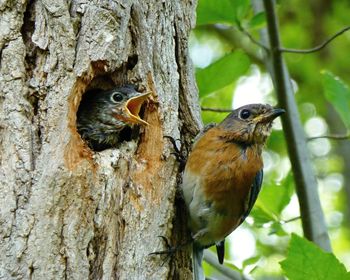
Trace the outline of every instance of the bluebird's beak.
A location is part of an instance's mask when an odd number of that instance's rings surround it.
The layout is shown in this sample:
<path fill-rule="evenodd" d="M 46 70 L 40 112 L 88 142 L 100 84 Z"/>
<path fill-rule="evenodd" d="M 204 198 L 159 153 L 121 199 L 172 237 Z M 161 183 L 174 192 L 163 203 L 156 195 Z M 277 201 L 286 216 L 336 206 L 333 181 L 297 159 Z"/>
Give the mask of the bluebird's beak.
<path fill-rule="evenodd" d="M 142 106 L 144 102 L 148 99 L 152 92 L 147 92 L 143 94 L 142 94 L 132 97 L 126 102 L 125 106 L 125 110 L 127 114 L 128 118 L 127 120 L 131 123 L 139 124 L 148 125 L 148 123 L 140 118 L 139 114 Z"/>
<path fill-rule="evenodd" d="M 259 118 L 258 122 L 265 123 L 270 123 L 276 118 L 281 115 L 285 113 L 285 110 L 283 109 L 278 108 L 274 108 L 269 111 L 257 117 Z"/>

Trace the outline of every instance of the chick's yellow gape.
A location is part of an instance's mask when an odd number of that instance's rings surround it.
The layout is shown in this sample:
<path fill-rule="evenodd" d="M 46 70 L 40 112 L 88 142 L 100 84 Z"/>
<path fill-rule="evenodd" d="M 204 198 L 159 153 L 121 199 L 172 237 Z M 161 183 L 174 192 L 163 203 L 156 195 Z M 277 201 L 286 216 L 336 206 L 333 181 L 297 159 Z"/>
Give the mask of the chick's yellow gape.
<path fill-rule="evenodd" d="M 90 90 L 84 94 L 77 113 L 77 129 L 83 139 L 87 143 L 89 147 L 97 151 L 116 146 L 120 140 L 120 134 L 122 130 L 128 126 L 139 125 L 148 125 L 139 115 L 143 103 L 147 100 L 151 93 L 150 92 L 144 93 L 139 93 L 133 85 L 125 85 L 125 86 L 112 89 L 107 91 L 98 89 Z"/>

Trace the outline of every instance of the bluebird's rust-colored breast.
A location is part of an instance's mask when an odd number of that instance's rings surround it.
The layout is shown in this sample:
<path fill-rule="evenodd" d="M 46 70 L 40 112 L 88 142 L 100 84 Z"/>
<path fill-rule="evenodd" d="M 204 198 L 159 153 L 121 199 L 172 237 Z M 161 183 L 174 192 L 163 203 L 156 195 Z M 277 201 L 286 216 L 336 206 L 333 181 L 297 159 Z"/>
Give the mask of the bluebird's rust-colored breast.
<path fill-rule="evenodd" d="M 284 109 L 274 108 L 267 104 L 248 104 L 232 111 L 222 122 L 199 135 L 187 162 L 183 176 L 182 189 L 185 202 L 189 215 L 188 223 L 193 239 L 193 269 L 195 278 L 205 279 L 201 265 L 203 253 L 203 249 L 215 244 L 217 248 L 219 262 L 223 264 L 224 256 L 224 239 L 243 222 L 251 210 L 256 200 L 261 187 L 263 176 L 263 165 L 261 155 L 263 146 L 271 132 L 273 120 L 284 113 Z"/>
<path fill-rule="evenodd" d="M 201 182 L 204 194 L 207 200 L 212 203 L 213 211 L 222 214 L 220 221 L 221 225 L 214 229 L 219 240 L 229 234 L 238 226 L 245 211 L 245 203 L 248 198 L 249 192 L 256 174 L 263 166 L 261 155 L 261 148 L 257 145 L 243 146 L 232 141 L 222 138 L 224 131 L 220 128 L 216 127 L 209 130 L 196 144 L 188 160 L 186 167 L 194 174 L 201 177 Z"/>

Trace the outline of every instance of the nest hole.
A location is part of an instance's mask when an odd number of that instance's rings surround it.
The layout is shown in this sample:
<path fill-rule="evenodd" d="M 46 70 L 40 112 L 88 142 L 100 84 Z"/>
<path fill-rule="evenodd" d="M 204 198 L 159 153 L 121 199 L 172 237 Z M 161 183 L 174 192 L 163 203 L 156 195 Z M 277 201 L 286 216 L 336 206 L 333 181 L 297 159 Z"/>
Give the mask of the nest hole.
<path fill-rule="evenodd" d="M 77 110 L 77 130 L 83 140 L 87 145 L 91 149 L 98 152 L 110 148 L 117 148 L 122 143 L 126 141 L 133 141 L 138 139 L 140 131 L 139 125 L 133 125 L 125 121 L 124 113 L 126 101 L 130 98 L 129 94 L 133 91 L 139 91 L 136 86 L 129 83 L 125 83 L 118 85 L 108 76 L 101 76 L 93 79 L 83 94 Z M 144 115 L 145 107 L 143 103 L 137 115 L 142 119 Z M 116 93 L 121 92 L 124 99 L 120 100 Z"/>

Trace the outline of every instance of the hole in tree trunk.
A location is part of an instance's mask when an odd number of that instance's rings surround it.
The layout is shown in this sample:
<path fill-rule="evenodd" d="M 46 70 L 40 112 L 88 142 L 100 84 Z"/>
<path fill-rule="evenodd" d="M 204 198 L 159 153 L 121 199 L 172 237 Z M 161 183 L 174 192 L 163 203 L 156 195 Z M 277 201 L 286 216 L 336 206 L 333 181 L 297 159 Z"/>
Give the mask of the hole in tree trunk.
<path fill-rule="evenodd" d="M 143 105 L 145 99 L 135 99 L 139 94 L 135 86 L 131 85 L 116 86 L 108 77 L 98 77 L 91 82 L 89 87 L 83 95 L 77 111 L 77 130 L 81 137 L 92 150 L 97 151 L 101 151 L 110 148 L 117 148 L 120 143 L 137 139 L 140 132 L 139 125 L 142 125 L 142 117 L 144 112 Z"/>

